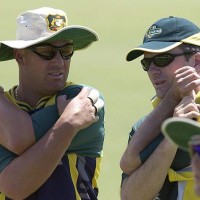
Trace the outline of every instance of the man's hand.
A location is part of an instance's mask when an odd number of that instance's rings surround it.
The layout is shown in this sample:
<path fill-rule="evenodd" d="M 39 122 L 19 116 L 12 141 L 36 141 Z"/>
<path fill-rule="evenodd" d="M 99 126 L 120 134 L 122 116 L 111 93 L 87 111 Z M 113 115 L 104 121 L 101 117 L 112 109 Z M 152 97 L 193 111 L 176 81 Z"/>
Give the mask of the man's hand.
<path fill-rule="evenodd" d="M 192 119 L 197 119 L 200 115 L 199 111 L 200 105 L 195 103 L 194 98 L 190 96 L 185 96 L 181 101 L 176 107 L 174 110 L 174 112 L 173 116 L 176 117 L 182 117 Z"/>
<path fill-rule="evenodd" d="M 195 69 L 195 68 L 189 66 L 185 66 L 180 68 L 175 71 L 175 78 L 174 82 L 177 89 L 177 91 L 181 98 L 183 98 L 185 96 L 190 96 L 195 95 L 191 92 L 193 91 L 195 92 L 199 91 L 197 89 L 200 85 L 200 76 Z"/>
<path fill-rule="evenodd" d="M 62 95 L 57 98 L 57 104 L 60 116 L 63 120 L 63 122 L 71 124 L 75 131 L 76 132 L 87 127 L 98 120 L 100 118 L 95 114 L 104 106 L 104 102 L 100 99 L 99 98 L 99 94 L 96 96 L 90 93 L 93 93 L 93 90 L 90 89 L 85 87 L 81 91 L 75 98 L 68 100 L 66 100 L 66 96 Z"/>

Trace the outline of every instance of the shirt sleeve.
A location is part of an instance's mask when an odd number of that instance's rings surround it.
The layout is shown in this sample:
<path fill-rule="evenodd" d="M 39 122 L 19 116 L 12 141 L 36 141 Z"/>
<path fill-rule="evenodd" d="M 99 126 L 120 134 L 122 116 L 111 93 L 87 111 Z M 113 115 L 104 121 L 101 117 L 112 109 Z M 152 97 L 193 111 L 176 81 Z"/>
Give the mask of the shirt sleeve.
<path fill-rule="evenodd" d="M 31 115 L 32 122 L 35 135 L 35 140 L 37 141 L 42 137 L 43 137 L 48 130 L 53 126 L 59 117 L 57 107 L 55 103 L 54 105 L 46 107 L 39 111 Z"/>
<path fill-rule="evenodd" d="M 75 153 L 84 156 L 100 157 L 102 154 L 104 138 L 105 131 L 104 122 L 105 109 L 103 108 L 98 112 L 99 120 L 91 125 L 85 129 L 79 131 L 73 139 L 70 145 L 66 151 L 66 155 L 68 153 Z M 55 105 L 49 106 L 35 113 L 31 116 L 35 135 L 36 141 L 40 139 L 53 125 L 57 120 L 59 117 L 56 103 Z M 68 99 L 75 97 L 78 93 L 79 93 L 83 86 L 77 85 L 71 85 L 73 86 L 69 86 L 60 92 L 60 93 L 56 96 L 66 94 Z M 104 101 L 104 97 L 100 94 L 100 98 Z"/>
<path fill-rule="evenodd" d="M 99 117 L 99 120 L 87 128 L 80 131 L 75 137 L 66 152 L 69 153 L 73 152 L 81 155 L 95 157 L 100 157 L 102 154 L 105 130 L 104 127 L 104 108 L 98 113 Z M 55 104 L 44 108 L 42 110 L 38 111 L 31 115 L 35 136 L 36 141 L 43 137 L 48 130 L 52 127 L 59 117 L 56 102 Z M 0 172 L 15 158 L 18 156 L 1 145 L 0 146 Z M 69 86 L 60 92 L 58 95 L 66 94 L 69 99 L 75 97 L 79 93 L 83 86 L 77 85 Z M 104 98 L 101 96 L 102 100 Z"/>
<path fill-rule="evenodd" d="M 0 172 L 15 158 L 18 156 L 1 145 L 0 146 Z"/>
<path fill-rule="evenodd" d="M 163 139 L 165 137 L 161 134 L 159 134 L 159 136 L 148 145 L 145 149 L 140 152 L 140 158 L 142 163 L 144 163 L 149 157 L 157 147 Z M 146 116 L 144 117 L 137 122 L 137 123 L 133 125 L 131 132 L 130 131 L 129 136 L 128 143 L 129 143 L 131 139 L 140 125 L 141 125 L 144 120 L 145 120 Z M 130 175 L 128 175 L 124 173 L 122 173 L 122 183 L 123 181 L 123 180 L 129 176 Z"/>
<path fill-rule="evenodd" d="M 161 142 L 164 138 L 163 134 L 161 133 L 160 133 L 157 138 L 155 138 L 152 142 L 148 144 L 146 148 L 140 152 L 140 158 L 142 163 L 144 163 L 157 147 Z M 147 117 L 145 117 L 141 119 L 135 124 L 134 125 L 129 135 L 129 143 L 130 141 L 130 140 L 135 133 L 135 132 L 141 124 L 145 119 Z"/>
<path fill-rule="evenodd" d="M 41 137 L 45 135 L 45 134 L 55 123 L 59 117 L 56 101 L 54 104 L 46 107 L 38 111 L 31 115 L 34 132 L 36 141 L 38 141 Z M 56 98 L 57 97 L 60 95 L 66 95 L 68 100 L 69 99 L 74 98 L 81 90 L 83 86 L 81 85 L 72 85 L 65 88 L 57 94 Z"/>
<path fill-rule="evenodd" d="M 159 136 L 148 145 L 145 149 L 140 152 L 140 158 L 143 164 L 145 162 L 157 147 L 161 142 L 164 138 L 165 137 L 161 134 L 159 134 Z"/>

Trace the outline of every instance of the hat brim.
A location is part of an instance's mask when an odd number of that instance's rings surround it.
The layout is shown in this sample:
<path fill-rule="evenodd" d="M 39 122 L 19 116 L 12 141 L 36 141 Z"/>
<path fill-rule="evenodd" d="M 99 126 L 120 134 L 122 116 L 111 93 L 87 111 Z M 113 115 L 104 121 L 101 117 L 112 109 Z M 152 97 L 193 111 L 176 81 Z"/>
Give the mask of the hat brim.
<path fill-rule="evenodd" d="M 175 144 L 181 149 L 188 152 L 190 151 L 189 148 L 189 142 L 193 136 L 198 135 L 200 135 L 200 123 L 190 119 L 182 118 L 178 117 L 174 117 L 168 119 L 163 122 L 161 129 L 166 138 Z"/>
<path fill-rule="evenodd" d="M 129 51 L 126 57 L 126 58 L 127 61 L 131 61 L 135 59 L 144 54 L 144 52 L 157 53 L 161 53 L 166 52 L 182 44 L 182 42 L 166 42 L 156 41 L 152 41 L 147 43 L 146 43 Z"/>
<path fill-rule="evenodd" d="M 195 34 L 187 38 L 182 40 L 183 43 L 186 43 L 195 45 L 200 46 L 200 33 L 196 33 L 198 34 Z"/>
<path fill-rule="evenodd" d="M 69 26 L 58 31 L 48 36 L 44 37 L 34 40 L 18 40 L 4 41 L 0 41 L 0 61 L 2 61 L 9 60 L 14 58 L 13 49 L 21 49 L 26 48 L 39 43 L 46 42 L 50 42 L 62 40 L 64 41 L 67 40 L 72 40 L 74 45 L 74 50 L 79 50 L 84 49 L 90 46 L 93 42 L 98 41 L 98 35 L 92 30 L 86 27 L 73 25 L 74 26 Z"/>

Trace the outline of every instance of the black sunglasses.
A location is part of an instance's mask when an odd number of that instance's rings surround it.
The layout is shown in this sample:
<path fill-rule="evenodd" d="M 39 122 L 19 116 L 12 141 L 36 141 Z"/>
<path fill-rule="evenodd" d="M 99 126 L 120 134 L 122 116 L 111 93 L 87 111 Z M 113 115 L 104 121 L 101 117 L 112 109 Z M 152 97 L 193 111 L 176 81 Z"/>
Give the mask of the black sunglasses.
<path fill-rule="evenodd" d="M 150 67 L 152 61 L 157 67 L 164 67 L 170 64 L 175 58 L 179 56 L 186 55 L 194 54 L 194 52 L 183 52 L 185 53 L 175 54 L 167 53 L 159 54 L 153 57 L 149 58 L 145 58 L 141 60 L 142 68 L 143 66 L 144 71 L 148 71 Z"/>
<path fill-rule="evenodd" d="M 63 60 L 66 60 L 71 58 L 74 52 L 74 45 L 71 43 L 69 43 L 60 47 L 55 46 L 50 44 L 44 44 L 36 45 L 29 47 L 28 48 L 35 53 L 40 57 L 46 60 L 50 60 L 54 58 L 57 53 L 58 50 Z"/>

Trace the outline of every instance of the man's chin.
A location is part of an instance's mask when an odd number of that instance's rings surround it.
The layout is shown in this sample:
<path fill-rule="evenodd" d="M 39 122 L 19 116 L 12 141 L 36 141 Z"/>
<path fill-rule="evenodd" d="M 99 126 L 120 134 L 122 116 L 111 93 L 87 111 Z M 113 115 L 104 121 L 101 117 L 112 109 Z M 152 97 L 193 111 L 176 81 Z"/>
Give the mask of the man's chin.
<path fill-rule="evenodd" d="M 157 93 L 156 95 L 159 99 L 163 99 L 165 95 L 166 94 Z"/>
<path fill-rule="evenodd" d="M 58 87 L 54 87 L 52 88 L 48 91 L 48 95 L 55 95 L 56 94 L 65 88 L 65 85 Z"/>

